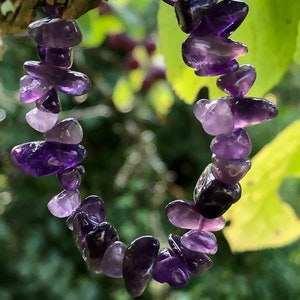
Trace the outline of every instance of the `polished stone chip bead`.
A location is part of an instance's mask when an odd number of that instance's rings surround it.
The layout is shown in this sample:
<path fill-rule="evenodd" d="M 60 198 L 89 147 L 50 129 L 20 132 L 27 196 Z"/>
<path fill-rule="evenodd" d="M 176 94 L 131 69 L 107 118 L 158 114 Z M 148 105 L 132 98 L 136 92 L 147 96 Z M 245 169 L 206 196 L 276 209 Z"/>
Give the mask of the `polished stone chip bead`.
<path fill-rule="evenodd" d="M 68 191 L 70 190 L 63 190 L 62 192 L 55 196 L 48 202 L 47 206 L 51 214 L 59 218 L 64 218 L 69 216 L 77 209 L 80 204 L 80 195 L 78 190 Z"/>
<path fill-rule="evenodd" d="M 97 273 L 101 273 L 101 263 L 105 252 L 109 246 L 119 239 L 116 229 L 112 225 L 107 222 L 102 222 L 104 223 L 100 223 L 94 231 L 87 234 L 85 241 L 86 253 L 86 258 L 87 264 L 91 270 Z"/>
<path fill-rule="evenodd" d="M 201 123 L 205 132 L 211 135 L 215 136 L 221 134 L 226 134 L 232 132 L 234 128 L 234 121 L 231 109 L 228 103 L 225 99 L 219 99 L 212 101 L 206 99 L 202 99 L 197 101 L 194 107 L 194 114 Z"/>
<path fill-rule="evenodd" d="M 194 31 L 199 35 L 203 36 L 210 35 L 214 35 L 224 37 L 228 37 L 234 31 L 238 28 L 243 21 L 247 15 L 249 10 L 248 6 L 245 2 L 238 0 L 224 0 L 226 1 L 221 1 L 217 4 L 211 7 L 205 14 L 202 18 L 198 26 Z"/>
<path fill-rule="evenodd" d="M 177 0 L 174 6 L 177 20 L 179 25 L 182 30 L 183 31 L 187 33 L 191 32 L 194 28 L 196 28 L 200 21 L 202 16 L 206 10 L 216 4 L 217 0 Z"/>
<path fill-rule="evenodd" d="M 51 85 L 46 81 L 42 79 L 35 78 L 29 75 L 24 75 L 20 80 L 20 98 L 21 102 L 26 103 L 30 103 L 35 101 L 44 97 L 51 88 Z"/>
<path fill-rule="evenodd" d="M 214 154 L 218 157 L 225 159 L 244 159 L 248 157 L 252 149 L 252 145 L 249 136 L 245 130 L 240 128 L 228 134 L 222 134 L 217 136 L 213 139 L 211 143 L 210 148 L 213 154 Z"/>
<path fill-rule="evenodd" d="M 236 71 L 239 67 L 239 65 L 237 61 L 235 60 L 227 60 L 229 61 L 222 62 L 218 62 L 214 64 L 203 64 L 199 69 L 195 69 L 195 73 L 196 75 L 201 77 L 210 76 L 215 76 L 225 74 Z"/>
<path fill-rule="evenodd" d="M 178 0 L 161 0 L 164 2 L 172 6 L 174 6 L 177 1 Z"/>
<path fill-rule="evenodd" d="M 224 75 L 219 78 L 218 79 L 216 83 L 219 89 L 220 89 L 229 95 L 235 97 L 243 97 L 249 90 L 252 86 L 255 81 L 256 77 L 256 73 L 255 68 L 251 65 L 242 65 L 239 69 L 233 72 Z"/>
<path fill-rule="evenodd" d="M 67 169 L 62 172 L 58 173 L 57 176 L 59 182 L 61 186 L 65 189 L 69 191 L 73 191 L 75 190 L 80 186 L 81 182 L 82 175 L 84 175 L 85 171 L 84 167 L 81 165 L 71 168 Z"/>
<path fill-rule="evenodd" d="M 159 250 L 159 241 L 151 236 L 143 236 L 136 239 L 130 244 L 126 250 L 123 263 L 123 275 L 125 286 L 129 294 L 136 297 L 142 294 L 152 276 L 157 257 Z"/>
<path fill-rule="evenodd" d="M 59 143 L 70 144 L 78 144 L 82 141 L 83 137 L 83 130 L 80 124 L 77 119 L 71 118 L 67 118 L 57 123 L 53 128 L 44 133 L 45 140 Z"/>
<path fill-rule="evenodd" d="M 238 97 L 234 98 L 226 98 L 231 108 L 234 119 L 234 124 L 235 128 L 240 128 L 248 126 L 259 124 L 270 120 L 274 118 L 278 115 L 278 111 L 275 105 L 271 102 L 265 99 L 246 97 L 244 98 Z"/>
<path fill-rule="evenodd" d="M 78 26 L 75 21 L 68 21 L 63 19 L 57 18 L 45 18 L 32 22 L 28 27 L 28 31 L 29 35 L 37 44 L 45 47 L 54 48 L 64 48 L 73 47 L 81 43 L 82 36 L 80 30 Z"/>
<path fill-rule="evenodd" d="M 157 259 L 154 269 L 153 275 L 153 279 L 161 283 L 166 283 L 173 287 L 182 287 L 188 284 L 190 280 L 190 276 L 189 271 L 187 267 L 179 257 L 175 254 L 173 250 L 165 248 L 160 250 Z"/>
<path fill-rule="evenodd" d="M 67 227 L 71 230 L 73 230 L 73 222 L 75 217 L 77 213 L 82 213 L 94 224 L 99 224 L 105 221 L 107 212 L 106 211 L 105 204 L 103 200 L 99 197 L 96 195 L 91 195 L 87 197 L 86 197 L 74 213 L 74 214 L 70 216 L 67 220 Z"/>
<path fill-rule="evenodd" d="M 225 224 L 225 218 L 221 217 L 214 219 L 208 219 L 202 216 L 199 212 L 195 204 L 191 203 L 181 200 L 176 200 L 171 202 L 166 206 L 165 211 L 167 216 L 170 223 L 177 227 L 185 229 L 192 229 L 202 231 L 218 231 L 224 228 Z"/>
<path fill-rule="evenodd" d="M 205 271 L 210 268 L 213 264 L 212 260 L 204 253 L 197 251 L 193 251 L 183 246 L 181 242 L 181 237 L 173 234 L 169 234 L 168 241 L 171 248 L 174 252 L 182 261 L 188 268 L 189 272 L 195 275 L 203 273 Z"/>
<path fill-rule="evenodd" d="M 72 48 L 51 48 L 45 47 L 38 45 L 38 54 L 42 61 L 53 65 L 60 68 L 69 69 L 71 68 L 73 61 Z"/>
<path fill-rule="evenodd" d="M 58 114 L 54 114 L 49 112 L 46 112 L 37 108 L 35 108 L 26 113 L 25 118 L 28 124 L 34 129 L 38 131 L 43 133 L 51 129 L 56 123 L 58 118 Z"/>
<path fill-rule="evenodd" d="M 13 162 L 25 173 L 31 176 L 37 177 L 50 175 L 59 173 L 66 169 L 76 166 L 86 157 L 86 149 L 81 145 L 69 145 L 43 141 L 35 141 L 17 145 L 12 149 L 11 154 Z"/>
<path fill-rule="evenodd" d="M 230 207 L 234 203 L 240 199 L 241 195 L 241 186 L 237 183 L 233 185 L 229 185 L 222 182 L 217 179 L 214 175 L 211 169 L 211 164 L 209 164 L 203 172 L 199 178 L 196 184 L 194 191 L 194 201 L 198 209 L 203 216 L 207 218 L 212 219 L 217 218 L 224 214 Z"/>
<path fill-rule="evenodd" d="M 224 183 L 231 185 L 233 185 L 240 181 L 247 173 L 251 167 L 251 161 L 248 159 L 236 159 L 238 160 L 230 159 L 223 159 L 214 155 L 212 157 L 212 163 L 213 163 L 211 168 L 212 172 L 217 179 Z"/>
<path fill-rule="evenodd" d="M 77 96 L 87 93 L 90 87 L 90 82 L 88 77 L 84 74 L 79 72 L 71 71 L 56 67 L 50 64 L 42 62 L 32 61 L 26 61 L 24 64 L 24 68 L 28 74 L 35 78 L 41 78 L 47 81 L 51 85 L 55 86 L 55 88 L 62 92 L 70 95 Z"/>
<path fill-rule="evenodd" d="M 214 254 L 217 252 L 218 248 L 217 241 L 215 235 L 212 233 L 203 231 L 195 230 L 190 230 L 181 237 L 181 244 L 185 247 L 190 250 L 207 254 Z"/>
<path fill-rule="evenodd" d="M 41 110 L 52 113 L 57 114 L 61 111 L 61 104 L 56 91 L 55 88 L 51 88 L 44 97 L 37 100 L 36 103 L 36 107 L 40 110 Z"/>
<path fill-rule="evenodd" d="M 120 241 L 116 241 L 108 247 L 105 252 L 102 259 L 101 264 L 101 271 L 106 275 L 110 277 L 117 278 L 122 278 L 123 276 L 122 272 L 124 256 L 125 256 L 125 252 L 127 248 L 125 244 Z"/>

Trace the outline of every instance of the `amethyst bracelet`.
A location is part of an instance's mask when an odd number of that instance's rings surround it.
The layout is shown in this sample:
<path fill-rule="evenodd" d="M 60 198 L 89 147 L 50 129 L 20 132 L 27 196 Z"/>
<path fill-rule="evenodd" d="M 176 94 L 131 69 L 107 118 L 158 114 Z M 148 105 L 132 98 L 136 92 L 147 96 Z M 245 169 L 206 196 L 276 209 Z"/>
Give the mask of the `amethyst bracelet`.
<path fill-rule="evenodd" d="M 82 202 L 79 190 L 81 179 L 85 172 L 84 168 L 81 164 L 87 154 L 85 148 L 80 144 L 83 138 L 83 129 L 76 119 L 70 118 L 58 121 L 61 106 L 57 91 L 73 96 L 82 95 L 88 92 L 91 83 L 86 75 L 71 70 L 72 62 L 72 48 L 80 43 L 82 37 L 76 22 L 63 20 L 56 14 L 54 9 L 47 7 L 47 12 L 52 16 L 34 22 L 29 25 L 29 35 L 36 43 L 40 62 L 28 61 L 23 65 L 26 73 L 20 80 L 20 100 L 24 103 L 35 103 L 36 107 L 26 114 L 26 121 L 34 129 L 44 134 L 44 140 L 25 143 L 15 146 L 11 152 L 13 162 L 26 174 L 37 177 L 55 174 L 63 191 L 48 201 L 49 212 L 59 218 L 67 218 L 67 227 L 71 230 L 80 253 L 92 271 L 116 278 L 123 278 L 126 289 L 133 296 L 141 295 L 152 278 L 161 283 L 166 283 L 173 287 L 181 287 L 188 284 L 191 274 L 195 275 L 200 274 L 212 266 L 212 260 L 208 255 L 216 253 L 218 248 L 216 238 L 212 232 L 220 230 L 225 226 L 225 220 L 222 215 L 241 197 L 240 180 L 252 166 L 248 157 L 251 152 L 251 142 L 245 127 L 270 120 L 277 116 L 277 109 L 272 103 L 264 99 L 244 97 L 255 81 L 256 75 L 254 67 L 250 65 L 239 65 L 236 59 L 247 53 L 247 46 L 229 39 L 230 34 L 242 23 L 248 12 L 248 4 L 238 0 L 163 0 L 174 8 L 179 27 L 188 35 L 182 46 L 182 55 L 184 62 L 195 70 L 197 76 L 212 76 L 221 75 L 217 80 L 217 86 L 228 95 L 211 101 L 204 99 L 198 100 L 194 107 L 194 115 L 201 123 L 205 132 L 214 137 L 211 143 L 212 161 L 205 169 L 199 178 L 194 190 L 194 203 L 182 200 L 171 201 L 165 208 L 166 215 L 171 224 L 188 231 L 181 236 L 170 234 L 168 239 L 169 248 L 160 249 L 160 242 L 155 238 L 147 235 L 137 238 L 127 246 L 121 241 L 115 228 L 107 221 L 104 201 L 96 195 L 87 196 Z"/>

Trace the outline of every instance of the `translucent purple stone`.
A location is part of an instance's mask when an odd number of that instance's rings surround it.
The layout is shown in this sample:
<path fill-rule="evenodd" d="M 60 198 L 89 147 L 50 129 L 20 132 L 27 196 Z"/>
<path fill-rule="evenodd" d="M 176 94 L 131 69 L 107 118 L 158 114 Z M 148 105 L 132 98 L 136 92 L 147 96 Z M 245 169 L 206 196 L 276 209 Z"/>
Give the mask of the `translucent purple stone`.
<path fill-rule="evenodd" d="M 154 268 L 156 262 L 159 249 L 159 241 L 151 236 L 143 236 L 134 240 L 128 247 L 125 253 L 123 264 L 123 275 L 125 286 L 129 294 L 136 297 L 142 294 L 152 276 Z"/>
<path fill-rule="evenodd" d="M 80 204 L 80 195 L 78 190 L 69 191 L 65 190 L 60 193 L 52 198 L 48 203 L 47 206 L 51 214 L 59 218 L 64 218 L 69 216 L 77 209 Z"/>
<path fill-rule="evenodd" d="M 247 47 L 237 42 L 228 39 L 215 36 L 207 36 L 201 37 L 191 34 L 184 42 L 182 46 L 182 53 L 184 62 L 189 66 L 195 69 L 197 75 L 206 76 L 218 75 L 226 73 L 228 70 L 233 71 L 237 69 L 238 65 L 235 61 L 235 59 L 246 54 L 247 52 Z"/>
<path fill-rule="evenodd" d="M 174 252 L 174 251 L 170 249 L 165 248 L 159 251 L 153 274 L 153 279 L 161 283 L 166 283 L 173 287 L 182 287 L 187 285 L 190 281 L 190 277 L 188 269 L 186 265 L 182 261 Z"/>
<path fill-rule="evenodd" d="M 25 173 L 29 175 L 38 177 L 41 176 L 45 176 L 58 173 L 64 170 L 75 166 L 81 162 L 86 156 L 86 151 L 84 147 L 80 145 L 71 145 L 61 144 L 50 142 L 40 141 L 36 141 L 18 145 L 13 148 L 11 152 L 12 159 L 15 164 Z"/>
<path fill-rule="evenodd" d="M 41 78 L 47 81 L 51 85 L 55 86 L 55 88 L 65 93 L 70 95 L 77 96 L 87 93 L 90 87 L 90 82 L 88 77 L 84 74 L 79 72 L 71 71 L 56 67 L 50 64 L 46 63 L 42 63 L 34 61 L 28 61 L 24 63 L 24 68 L 28 74 L 35 78 Z"/>
<path fill-rule="evenodd" d="M 208 35 L 214 35 L 224 37 L 228 37 L 232 32 L 238 28 L 248 14 L 248 6 L 245 2 L 237 0 L 225 0 L 220 2 L 209 9 L 202 18 L 198 26 L 195 30 L 196 33 L 203 36 Z"/>
<path fill-rule="evenodd" d="M 240 181 L 247 173 L 249 170 L 251 166 L 251 161 L 247 159 L 234 160 L 230 159 L 224 159 L 220 158 L 215 155 L 213 155 L 212 160 L 213 164 L 211 169 L 215 177 L 222 182 L 231 185 L 233 185 Z"/>
<path fill-rule="evenodd" d="M 81 126 L 77 120 L 73 118 L 68 118 L 63 120 L 58 123 L 51 129 L 47 131 L 44 135 L 46 140 L 49 141 L 60 143 L 69 144 L 78 144 L 82 141 L 83 137 L 83 131 Z"/>
<path fill-rule="evenodd" d="M 214 254 L 217 252 L 218 248 L 217 241 L 215 235 L 209 232 L 200 231 L 196 230 L 192 230 L 184 234 L 181 238 L 181 244 L 188 249 L 194 251 L 209 254 Z"/>
<path fill-rule="evenodd" d="M 39 110 L 41 110 L 52 113 L 57 114 L 61 111 L 61 104 L 56 91 L 53 87 L 52 89 L 48 91 L 48 92 L 44 97 L 39 99 L 36 101 L 36 105 Z"/>
<path fill-rule="evenodd" d="M 42 79 L 33 78 L 32 76 L 28 75 L 24 75 L 20 80 L 20 100 L 24 103 L 30 103 L 35 101 L 45 96 L 47 93 L 51 88 L 51 87 L 48 82 Z"/>
<path fill-rule="evenodd" d="M 219 99 L 212 101 L 206 99 L 202 99 L 197 101 L 194 107 L 194 113 L 196 117 L 201 123 L 205 132 L 211 135 L 216 135 L 229 133 L 233 131 L 234 126 L 234 122 L 232 113 L 229 105 L 225 99 Z"/>
<path fill-rule="evenodd" d="M 59 115 L 37 109 L 39 108 L 35 108 L 26 113 L 25 118 L 28 124 L 34 129 L 38 131 L 43 133 L 49 130 L 54 126 L 57 121 Z"/>
<path fill-rule="evenodd" d="M 68 169 L 64 170 L 63 172 L 57 174 L 57 177 L 61 186 L 65 189 L 69 191 L 73 191 L 77 189 L 81 183 L 81 180 L 82 176 L 85 172 L 85 170 L 83 166 L 81 165 Z"/>
<path fill-rule="evenodd" d="M 92 232 L 88 233 L 85 240 L 86 254 L 86 260 L 89 268 L 95 272 L 100 273 L 101 271 L 101 263 L 105 252 L 109 246 L 119 239 L 116 229 L 112 225 L 107 222 L 102 222 L 104 223 L 99 224 L 96 229 Z"/>
<path fill-rule="evenodd" d="M 164 0 L 162 1 L 172 6 L 174 6 L 174 4 L 175 4 L 177 0 Z"/>
<path fill-rule="evenodd" d="M 29 24 L 28 28 L 28 32 L 30 36 L 37 44 L 45 47 L 56 48 L 62 48 L 73 47 L 77 45 L 81 42 L 82 36 L 79 28 L 75 21 L 68 21 L 63 19 L 57 18 L 44 18 Z"/>
<path fill-rule="evenodd" d="M 252 145 L 249 136 L 245 130 L 240 128 L 228 134 L 222 134 L 215 137 L 212 141 L 210 147 L 211 151 L 218 157 L 225 159 L 244 159 L 248 157 L 252 149 Z"/>
<path fill-rule="evenodd" d="M 125 244 L 120 241 L 116 241 L 107 248 L 103 256 L 101 264 L 101 271 L 106 275 L 115 278 L 120 278 L 123 276 L 122 271 L 123 261 L 125 254 L 126 248 L 127 248 Z"/>
<path fill-rule="evenodd" d="M 208 165 L 199 178 L 196 184 L 194 191 L 194 200 L 197 207 L 201 214 L 205 217 L 210 219 L 214 219 L 219 217 L 229 209 L 232 204 L 239 200 L 241 196 L 241 188 L 239 184 L 229 185 L 222 182 L 217 179 L 212 172 L 211 165 Z"/>
<path fill-rule="evenodd" d="M 201 231 L 217 231 L 223 229 L 225 225 L 225 218 L 221 217 L 214 219 L 208 219 L 202 216 L 199 212 L 195 204 L 190 203 L 182 200 L 176 200 L 171 202 L 167 205 L 165 209 L 168 219 L 170 223 L 177 227 L 185 229 L 193 229 Z"/>
<path fill-rule="evenodd" d="M 228 102 L 231 108 L 234 119 L 234 124 L 235 128 L 239 128 L 253 125 L 268 121 L 274 118 L 278 115 L 278 111 L 275 105 L 271 102 L 265 99 L 257 98 L 244 98 L 238 97 L 236 98 L 231 98 L 227 99 Z"/>
<path fill-rule="evenodd" d="M 73 61 L 72 48 L 52 48 L 44 47 L 39 45 L 38 48 L 38 53 L 41 60 L 47 63 L 54 65 L 54 66 L 66 69 L 70 69 L 72 65 Z"/>

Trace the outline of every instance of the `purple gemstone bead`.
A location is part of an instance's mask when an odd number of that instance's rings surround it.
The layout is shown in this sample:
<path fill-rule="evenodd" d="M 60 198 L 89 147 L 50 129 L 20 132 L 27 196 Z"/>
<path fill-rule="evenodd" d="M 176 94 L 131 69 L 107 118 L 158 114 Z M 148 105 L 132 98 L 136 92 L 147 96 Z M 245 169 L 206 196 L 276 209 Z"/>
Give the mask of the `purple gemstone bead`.
<path fill-rule="evenodd" d="M 87 234 L 85 242 L 86 252 L 87 263 L 90 269 L 98 273 L 102 272 L 100 268 L 103 256 L 108 247 L 112 244 L 119 239 L 116 229 L 112 225 L 107 222 L 102 222 L 104 223 L 99 224 L 95 230 L 95 231 L 91 232 Z"/>
<path fill-rule="evenodd" d="M 215 137 L 212 141 L 210 147 L 211 151 L 218 157 L 225 159 L 244 159 L 248 157 L 252 149 L 252 145 L 249 137 L 247 133 L 244 129 L 240 128 L 233 132 L 226 134 L 222 134 Z"/>
<path fill-rule="evenodd" d="M 136 239 L 130 244 L 126 250 L 123 263 L 123 276 L 126 288 L 129 294 L 131 294 L 134 298 L 142 294 L 152 276 L 158 253 L 159 249 L 159 241 L 151 236 L 143 236 Z"/>
<path fill-rule="evenodd" d="M 228 37 L 232 32 L 238 28 L 248 14 L 248 6 L 245 2 L 237 0 L 238 1 L 230 0 L 221 1 L 209 9 L 202 18 L 198 26 L 195 30 L 196 34 L 201 36 L 210 35 L 214 35 L 224 37 Z"/>
<path fill-rule="evenodd" d="M 53 87 L 51 90 L 49 90 L 47 94 L 42 98 L 36 101 L 36 105 L 38 109 L 48 112 L 52 113 L 57 114 L 61 111 L 61 104 L 56 91 Z"/>
<path fill-rule="evenodd" d="M 13 162 L 26 174 L 37 177 L 50 175 L 59 173 L 66 169 L 73 167 L 80 163 L 86 156 L 86 149 L 81 145 L 68 145 L 42 141 L 35 141 L 22 144 L 16 146 L 12 149 L 11 154 Z"/>
<path fill-rule="evenodd" d="M 174 6 L 177 1 L 178 0 L 161 0 L 164 2 L 172 6 Z"/>
<path fill-rule="evenodd" d="M 42 79 L 36 79 L 29 75 L 24 75 L 20 80 L 20 100 L 24 103 L 30 103 L 44 97 L 51 88 L 51 87 L 48 83 L 48 82 Z"/>
<path fill-rule="evenodd" d="M 201 77 L 208 76 L 215 76 L 232 72 L 238 69 L 239 67 L 239 65 L 237 61 L 235 60 L 229 60 L 231 61 L 222 62 L 214 64 L 203 64 L 200 69 L 195 70 L 195 74 Z"/>
<path fill-rule="evenodd" d="M 85 171 L 84 167 L 81 165 L 71 168 L 67 169 L 62 172 L 57 174 L 57 177 L 61 186 L 65 189 L 69 191 L 73 191 L 77 189 L 81 183 L 81 178 Z"/>
<path fill-rule="evenodd" d="M 227 70 L 232 67 L 235 71 L 236 67 L 235 59 L 246 54 L 247 52 L 247 47 L 239 43 L 228 39 L 215 36 L 209 36 L 201 37 L 191 34 L 184 42 L 182 46 L 182 53 L 184 62 L 189 66 L 204 74 L 203 76 L 210 76 L 211 74 L 205 74 L 204 75 L 206 69 L 209 70 L 220 71 L 222 75 L 221 69 Z M 217 74 L 212 74 L 213 75 L 219 75 Z"/>
<path fill-rule="evenodd" d="M 211 135 L 227 134 L 233 131 L 234 126 L 234 122 L 232 113 L 229 105 L 225 99 L 219 99 L 211 101 L 204 99 L 200 99 L 202 100 L 197 101 L 194 107 L 194 113 L 196 117 L 201 123 L 205 132 Z"/>
<path fill-rule="evenodd" d="M 202 273 L 211 267 L 213 263 L 211 259 L 205 254 L 201 252 L 195 251 L 193 251 L 183 246 L 181 242 L 181 238 L 180 237 L 176 235 L 170 234 L 168 240 L 170 246 L 174 252 L 184 263 L 188 268 L 189 272 L 196 275 L 196 274 L 200 274 Z"/>
<path fill-rule="evenodd" d="M 233 72 L 224 75 L 219 78 L 218 77 L 217 84 L 218 88 L 220 89 L 231 96 L 236 97 L 243 97 L 249 90 L 252 86 L 255 81 L 256 77 L 256 73 L 255 68 L 251 65 L 242 65 L 239 69 Z"/>
<path fill-rule="evenodd" d="M 241 186 L 237 183 L 233 185 L 228 185 L 216 179 L 212 172 L 210 163 L 206 168 L 201 175 L 196 184 L 194 191 L 194 200 L 197 207 L 201 214 L 205 217 L 210 219 L 214 219 L 219 217 L 229 209 L 232 204 L 239 200 L 241 196 Z"/>
<path fill-rule="evenodd" d="M 35 78 L 42 78 L 46 80 L 50 84 L 55 86 L 55 88 L 65 93 L 70 95 L 77 96 L 87 93 L 90 87 L 90 82 L 88 77 L 84 74 L 79 72 L 71 71 L 56 67 L 47 63 L 42 63 L 34 61 L 28 61 L 24 63 L 24 68 L 28 74 Z"/>
<path fill-rule="evenodd" d="M 227 99 L 228 102 L 231 108 L 234 119 L 234 124 L 235 128 L 239 128 L 253 125 L 268 121 L 274 118 L 278 115 L 278 111 L 275 105 L 271 102 L 267 100 L 258 98 L 241 98 L 231 98 Z"/>
<path fill-rule="evenodd" d="M 181 238 L 181 243 L 182 245 L 190 250 L 203 253 L 210 254 L 214 254 L 217 252 L 218 248 L 217 241 L 215 235 L 209 232 L 200 231 L 196 230 L 192 230 L 184 234 Z"/>
<path fill-rule="evenodd" d="M 57 121 L 58 117 L 58 115 L 40 110 L 38 108 L 34 108 L 27 113 L 26 114 L 25 118 L 28 124 L 34 129 L 40 132 L 45 132 L 49 130 L 54 126 Z"/>
<path fill-rule="evenodd" d="M 107 248 L 102 259 L 101 266 L 101 270 L 105 275 L 116 278 L 120 278 L 123 276 L 122 273 L 123 260 L 125 255 L 126 248 L 127 248 L 125 244 L 119 241 L 116 241 Z"/>
<path fill-rule="evenodd" d="M 83 131 L 81 126 L 77 120 L 73 118 L 68 118 L 63 120 L 58 123 L 51 129 L 46 132 L 45 131 L 44 137 L 45 135 L 45 140 L 59 143 L 68 144 L 78 144 L 82 141 L 83 137 Z"/>
<path fill-rule="evenodd" d="M 185 286 L 189 283 L 190 279 L 189 271 L 187 267 L 177 255 L 170 249 L 165 248 L 159 251 L 153 274 L 153 279 L 161 283 L 168 283 L 172 287 L 181 287 Z"/>
<path fill-rule="evenodd" d="M 251 166 L 251 161 L 247 159 L 234 160 L 230 159 L 224 159 L 220 158 L 213 154 L 212 159 L 213 163 L 211 169 L 215 177 L 222 182 L 231 185 L 233 185 L 240 181 L 247 173 L 249 170 Z"/>
<path fill-rule="evenodd" d="M 170 223 L 177 227 L 185 229 L 193 229 L 201 231 L 217 231 L 223 229 L 225 225 L 225 218 L 221 217 L 214 219 L 208 219 L 202 216 L 199 212 L 197 208 L 194 204 L 181 200 L 176 200 L 171 202 L 167 205 L 165 209 L 168 219 Z"/>
<path fill-rule="evenodd" d="M 54 66 L 66 69 L 70 69 L 72 65 L 73 61 L 72 48 L 52 48 L 44 47 L 39 45 L 38 48 L 38 52 L 39 56 L 43 62 L 45 62 L 54 65 Z"/>
<path fill-rule="evenodd" d="M 65 190 L 60 193 L 52 198 L 48 203 L 47 206 L 51 214 L 59 218 L 64 218 L 69 216 L 77 209 L 80 204 L 80 195 L 78 190 L 69 191 Z"/>
<path fill-rule="evenodd" d="M 45 18 L 32 22 L 28 27 L 28 32 L 30 36 L 37 44 L 45 47 L 54 48 L 62 48 L 73 47 L 77 45 L 81 42 L 82 36 L 79 28 L 75 21 L 68 21 L 63 19 L 57 18 L 52 19 L 50 18 Z"/>

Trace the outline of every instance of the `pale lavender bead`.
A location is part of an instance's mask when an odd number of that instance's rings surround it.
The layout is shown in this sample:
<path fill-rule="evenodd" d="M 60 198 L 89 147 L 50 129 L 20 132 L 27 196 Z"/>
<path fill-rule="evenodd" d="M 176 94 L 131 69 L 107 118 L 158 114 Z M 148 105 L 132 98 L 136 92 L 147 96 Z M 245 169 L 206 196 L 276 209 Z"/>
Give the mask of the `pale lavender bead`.
<path fill-rule="evenodd" d="M 48 83 L 48 82 L 42 79 L 36 79 L 29 75 L 24 75 L 20 80 L 20 100 L 24 103 L 30 103 L 35 101 L 45 96 L 50 89 L 51 89 L 51 87 Z"/>
<path fill-rule="evenodd" d="M 101 264 L 101 270 L 105 275 L 116 278 L 121 278 L 122 276 L 122 269 L 123 261 L 126 249 L 127 248 L 125 244 L 120 241 L 116 241 L 107 248 L 102 259 Z"/>
<path fill-rule="evenodd" d="M 58 114 L 55 114 L 43 111 L 38 109 L 39 108 L 34 108 L 27 113 L 25 117 L 26 120 L 29 125 L 36 130 L 43 133 L 49 130 L 54 126 L 57 121 L 58 117 Z"/>
<path fill-rule="evenodd" d="M 194 107 L 194 113 L 196 117 L 201 123 L 205 132 L 211 135 L 216 135 L 229 133 L 233 131 L 234 126 L 234 122 L 232 113 L 229 105 L 226 100 L 222 99 L 218 99 L 213 101 L 211 101 L 204 99 L 200 99 L 202 100 L 197 101 Z"/>
<path fill-rule="evenodd" d="M 71 191 L 65 190 L 60 193 L 52 198 L 48 203 L 47 206 L 51 214 L 59 218 L 64 218 L 69 216 L 77 209 L 80 204 L 80 195 L 78 190 Z"/>
<path fill-rule="evenodd" d="M 189 249 L 190 250 L 208 254 L 214 254 L 216 253 L 218 248 L 217 241 L 215 235 L 209 232 L 200 231 L 196 230 L 191 230 L 182 236 L 180 240 L 183 246 Z"/>
<path fill-rule="evenodd" d="M 222 134 L 215 137 L 212 141 L 210 147 L 211 151 L 218 157 L 225 159 L 244 159 L 248 157 L 251 152 L 252 148 L 251 142 L 249 137 L 247 133 L 244 129 L 240 128 L 231 133 L 227 134 Z"/>
<path fill-rule="evenodd" d="M 182 200 L 176 200 L 171 202 L 167 205 L 165 209 L 168 219 L 170 223 L 177 227 L 185 229 L 193 229 L 201 231 L 217 231 L 223 229 L 225 225 L 225 220 L 222 216 L 214 219 L 208 219 L 202 216 L 197 209 L 196 205 Z"/>
<path fill-rule="evenodd" d="M 249 90 L 252 86 L 255 81 L 256 77 L 256 73 L 255 68 L 251 65 L 242 65 L 239 69 L 233 72 L 224 75 L 219 78 L 218 79 L 216 83 L 218 87 L 219 88 L 223 91 L 231 96 L 236 97 L 243 97 Z"/>
<path fill-rule="evenodd" d="M 49 141 L 60 143 L 69 144 L 78 144 L 82 141 L 83 137 L 83 131 L 81 126 L 77 120 L 73 118 L 68 118 L 63 120 L 58 123 L 51 129 L 47 131 L 44 135 L 46 140 Z"/>

